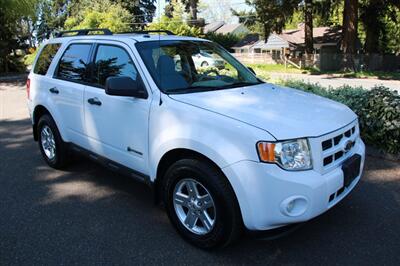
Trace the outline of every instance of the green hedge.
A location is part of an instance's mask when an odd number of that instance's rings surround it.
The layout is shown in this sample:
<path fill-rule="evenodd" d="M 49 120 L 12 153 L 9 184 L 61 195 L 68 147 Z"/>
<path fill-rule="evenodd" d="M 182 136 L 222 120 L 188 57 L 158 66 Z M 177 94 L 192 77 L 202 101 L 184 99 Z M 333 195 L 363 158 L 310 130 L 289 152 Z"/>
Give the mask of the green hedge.
<path fill-rule="evenodd" d="M 369 90 L 358 87 L 351 87 L 346 85 L 335 89 L 322 87 L 318 84 L 312 84 L 301 81 L 293 80 L 286 80 L 277 82 L 282 85 L 317 94 L 342 103 L 348 106 L 358 115 L 359 119 L 361 134 L 364 141 L 368 144 L 386 152 L 397 155 L 400 154 L 400 95 L 395 91 L 393 91 L 386 87 L 380 86 L 376 86 Z"/>

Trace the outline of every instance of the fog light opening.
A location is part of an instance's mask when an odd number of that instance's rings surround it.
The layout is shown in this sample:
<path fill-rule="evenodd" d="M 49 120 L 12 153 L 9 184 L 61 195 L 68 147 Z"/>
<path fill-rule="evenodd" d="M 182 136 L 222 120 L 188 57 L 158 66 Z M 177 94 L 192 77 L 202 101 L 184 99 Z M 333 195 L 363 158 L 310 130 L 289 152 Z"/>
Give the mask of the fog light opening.
<path fill-rule="evenodd" d="M 293 196 L 284 200 L 281 204 L 281 211 L 284 215 L 293 217 L 303 215 L 307 209 L 308 205 L 308 202 L 306 198 L 302 196 Z"/>

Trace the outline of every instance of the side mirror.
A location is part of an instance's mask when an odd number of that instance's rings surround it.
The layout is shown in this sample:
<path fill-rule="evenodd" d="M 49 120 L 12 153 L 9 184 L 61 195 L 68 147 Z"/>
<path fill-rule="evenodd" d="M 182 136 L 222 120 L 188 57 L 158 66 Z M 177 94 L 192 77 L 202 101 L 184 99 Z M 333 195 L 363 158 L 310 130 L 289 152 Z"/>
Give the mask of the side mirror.
<path fill-rule="evenodd" d="M 253 68 L 251 67 L 246 67 L 255 75 L 257 75 Z"/>
<path fill-rule="evenodd" d="M 129 96 L 131 97 L 147 99 L 148 95 L 147 92 L 139 78 L 138 80 L 134 80 L 131 78 L 126 76 L 122 76 L 120 77 L 109 77 L 106 79 L 105 90 L 106 94 L 110 95 L 119 96 Z"/>

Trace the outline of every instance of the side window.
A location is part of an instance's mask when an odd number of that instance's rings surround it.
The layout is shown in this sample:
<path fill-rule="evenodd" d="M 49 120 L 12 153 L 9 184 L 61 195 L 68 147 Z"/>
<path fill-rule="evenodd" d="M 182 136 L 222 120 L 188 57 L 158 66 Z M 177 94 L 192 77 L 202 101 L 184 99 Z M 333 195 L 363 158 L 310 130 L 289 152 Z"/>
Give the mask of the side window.
<path fill-rule="evenodd" d="M 99 45 L 97 51 L 95 59 L 94 70 L 94 83 L 99 85 L 104 86 L 107 78 L 110 77 L 121 76 L 125 76 L 130 77 L 135 80 L 137 79 L 137 70 L 132 61 L 129 55 L 123 48 L 115 46 L 109 45 Z"/>
<path fill-rule="evenodd" d="M 60 43 L 55 43 L 53 44 L 47 44 L 42 50 L 34 67 L 33 71 L 35 74 L 44 75 L 46 74 L 49 67 L 54 57 L 59 49 L 61 45 Z"/>
<path fill-rule="evenodd" d="M 81 82 L 86 80 L 87 68 L 91 46 L 93 44 L 71 44 L 66 50 L 63 55 L 59 62 L 58 69 L 56 75 L 57 78 L 65 79 L 70 81 Z"/>

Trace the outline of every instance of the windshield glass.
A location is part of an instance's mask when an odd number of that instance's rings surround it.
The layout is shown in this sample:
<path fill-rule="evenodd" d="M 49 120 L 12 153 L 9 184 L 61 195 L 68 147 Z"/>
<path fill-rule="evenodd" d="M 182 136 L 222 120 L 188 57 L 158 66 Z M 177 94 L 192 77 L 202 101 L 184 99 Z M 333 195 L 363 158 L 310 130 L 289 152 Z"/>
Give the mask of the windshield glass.
<path fill-rule="evenodd" d="M 231 55 L 225 50 L 218 45 L 211 42 L 203 41 L 181 41 L 150 41 L 137 43 L 136 46 L 145 64 L 156 83 L 161 90 L 166 93 L 185 93 L 233 88 L 262 83 L 247 68 L 242 65 Z"/>

